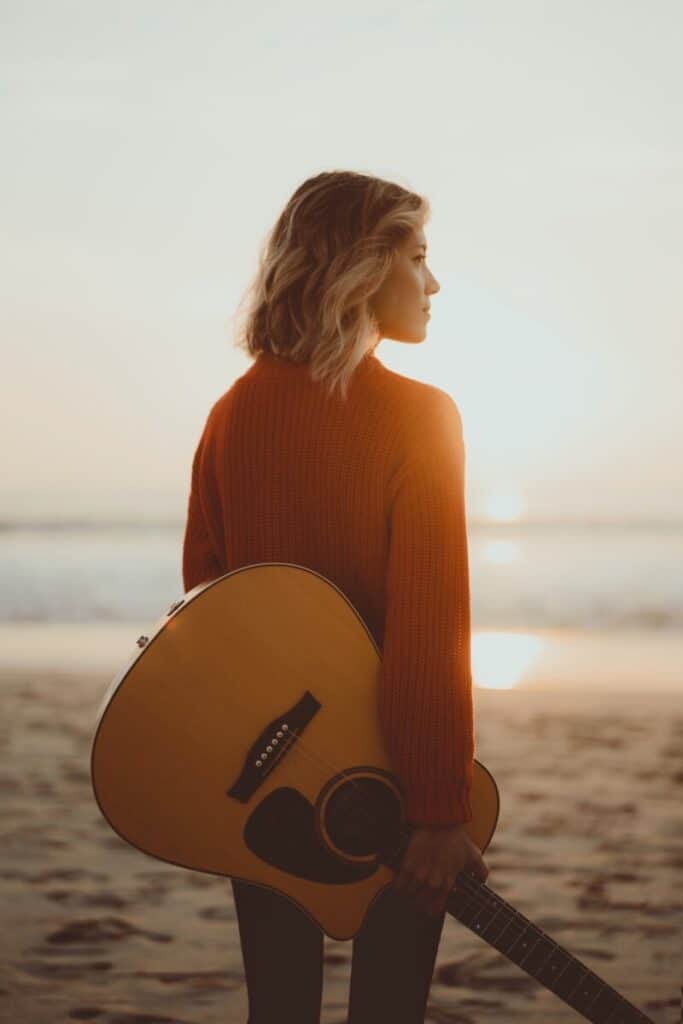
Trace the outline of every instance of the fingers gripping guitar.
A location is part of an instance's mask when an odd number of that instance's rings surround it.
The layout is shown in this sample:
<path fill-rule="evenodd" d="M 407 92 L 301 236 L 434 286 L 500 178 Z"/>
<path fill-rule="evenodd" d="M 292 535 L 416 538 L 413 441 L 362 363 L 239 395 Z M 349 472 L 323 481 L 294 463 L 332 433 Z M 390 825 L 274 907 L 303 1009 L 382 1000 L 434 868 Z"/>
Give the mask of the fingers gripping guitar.
<path fill-rule="evenodd" d="M 421 909 L 435 917 L 444 912 L 448 896 L 454 887 L 457 876 L 462 870 L 470 870 L 481 882 L 486 881 L 489 871 L 478 848 L 469 837 L 464 825 L 438 827 L 432 826 L 416 827 L 412 833 L 399 869 L 392 883 L 392 888 L 414 898 Z"/>

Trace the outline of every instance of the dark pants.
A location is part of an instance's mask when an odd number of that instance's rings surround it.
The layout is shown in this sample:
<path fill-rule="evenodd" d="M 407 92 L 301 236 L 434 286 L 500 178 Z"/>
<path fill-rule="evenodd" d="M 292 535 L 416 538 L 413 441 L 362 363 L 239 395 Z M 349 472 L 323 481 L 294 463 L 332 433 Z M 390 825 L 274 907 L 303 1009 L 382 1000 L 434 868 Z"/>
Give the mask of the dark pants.
<path fill-rule="evenodd" d="M 290 900 L 270 890 L 244 882 L 232 880 L 249 1000 L 249 1024 L 319 1024 L 322 1000 L 324 935 L 320 928 Z M 445 914 L 433 917 L 418 909 L 412 898 L 389 887 L 375 901 L 353 943 L 348 1024 L 423 1024 L 427 1001 Z"/>

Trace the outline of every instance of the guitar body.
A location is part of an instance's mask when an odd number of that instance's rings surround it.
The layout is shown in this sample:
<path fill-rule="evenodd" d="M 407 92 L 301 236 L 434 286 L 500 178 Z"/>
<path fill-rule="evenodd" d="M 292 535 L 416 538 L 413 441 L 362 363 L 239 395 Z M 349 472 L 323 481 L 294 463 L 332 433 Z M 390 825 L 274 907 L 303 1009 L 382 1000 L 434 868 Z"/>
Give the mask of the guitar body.
<path fill-rule="evenodd" d="M 407 830 L 402 793 L 383 740 L 376 704 L 380 651 L 358 613 L 336 586 L 310 568 L 284 563 L 264 563 L 242 568 L 193 589 L 172 609 L 113 683 L 104 700 L 93 744 L 91 769 L 94 792 L 103 815 L 122 838 L 145 853 L 180 866 L 264 885 L 289 897 L 333 939 L 350 939 L 360 930 L 371 903 L 395 876 L 387 858 Z M 498 789 L 489 771 L 475 761 L 471 798 L 473 819 L 465 828 L 482 853 L 491 841 L 499 813 Z"/>
<path fill-rule="evenodd" d="M 351 939 L 360 929 L 372 902 L 394 878 L 410 835 L 400 782 L 393 773 L 378 717 L 377 690 L 380 653 L 364 622 L 342 592 L 325 577 L 306 567 L 285 563 L 258 563 L 197 586 L 169 609 L 151 636 L 138 639 L 139 651 L 112 682 L 101 708 L 92 749 L 91 774 L 94 793 L 104 817 L 122 838 L 145 853 L 179 866 L 263 885 L 290 898 L 333 939 Z M 446 911 L 594 1024 L 652 1024 L 650 1019 L 616 990 L 469 871 L 462 870 L 447 898 Z M 492 775 L 475 760 L 471 796 L 473 818 L 465 828 L 482 853 L 487 849 L 499 816 L 498 790 Z"/>

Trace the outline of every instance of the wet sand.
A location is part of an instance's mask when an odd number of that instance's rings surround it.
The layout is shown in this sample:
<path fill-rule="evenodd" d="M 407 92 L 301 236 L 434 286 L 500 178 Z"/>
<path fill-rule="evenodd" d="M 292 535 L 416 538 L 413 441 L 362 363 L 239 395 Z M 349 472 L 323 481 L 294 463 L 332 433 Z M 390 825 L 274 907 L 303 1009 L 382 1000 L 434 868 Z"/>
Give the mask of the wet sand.
<path fill-rule="evenodd" d="M 230 881 L 165 865 L 131 848 L 114 834 L 99 813 L 90 788 L 89 757 L 95 717 L 111 675 L 5 671 L 0 675 L 2 839 L 0 846 L 0 896 L 2 900 L 0 1019 L 15 1022 L 95 1021 L 99 1024 L 245 1024 L 248 1007 Z M 477 757 L 495 776 L 501 795 L 501 817 L 485 859 L 491 871 L 487 884 L 660 1024 L 679 1022 L 683 957 L 683 703 L 678 695 L 570 691 L 566 684 L 560 692 L 476 690 Z M 569 1007 L 451 917 L 444 925 L 426 1021 L 486 1024 L 560 1024 L 581 1019 Z M 352 943 L 327 939 L 322 1024 L 344 1024 Z"/>

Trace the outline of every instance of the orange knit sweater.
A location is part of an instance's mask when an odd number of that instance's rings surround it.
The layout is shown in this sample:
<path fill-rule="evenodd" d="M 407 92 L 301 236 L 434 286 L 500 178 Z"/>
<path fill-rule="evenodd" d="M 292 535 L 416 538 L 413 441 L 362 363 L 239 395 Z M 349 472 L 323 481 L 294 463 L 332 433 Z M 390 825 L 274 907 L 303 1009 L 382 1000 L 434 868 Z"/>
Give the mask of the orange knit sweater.
<path fill-rule="evenodd" d="M 465 456 L 460 415 L 454 400 L 441 389 L 392 372 L 371 352 L 354 372 L 346 402 L 309 377 L 309 368 L 263 353 L 211 408 L 193 460 L 183 551 L 184 590 L 248 564 L 280 561 L 308 566 L 337 584 L 362 617 L 381 651 L 378 696 L 380 722 L 395 772 L 405 788 L 407 820 L 414 825 L 458 824 L 472 819 L 470 797 L 474 752 L 474 727 L 470 657 L 470 598 L 464 484 Z"/>

